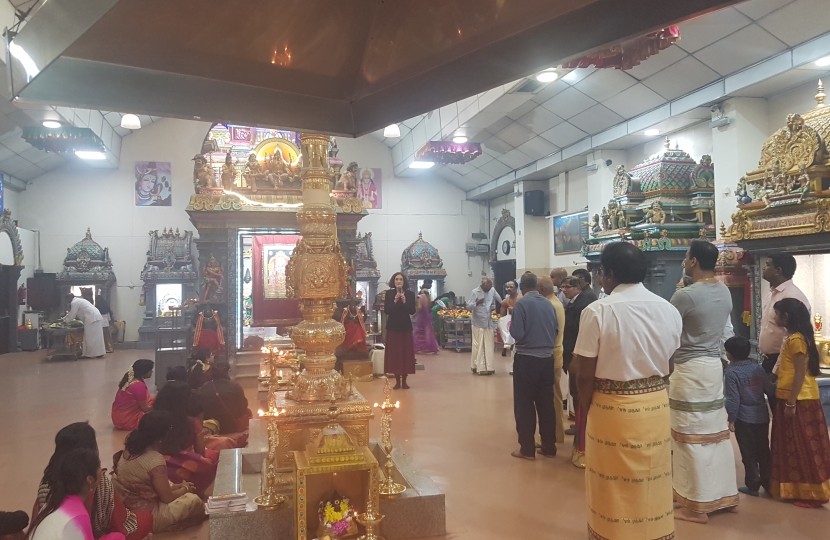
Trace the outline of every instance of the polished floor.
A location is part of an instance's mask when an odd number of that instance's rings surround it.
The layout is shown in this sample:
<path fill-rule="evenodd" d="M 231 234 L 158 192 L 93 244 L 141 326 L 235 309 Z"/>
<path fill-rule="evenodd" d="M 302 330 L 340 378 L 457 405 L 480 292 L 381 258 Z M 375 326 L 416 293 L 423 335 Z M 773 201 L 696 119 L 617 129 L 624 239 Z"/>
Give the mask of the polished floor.
<path fill-rule="evenodd" d="M 446 494 L 448 538 L 481 539 L 530 538 L 586 539 L 583 472 L 569 463 L 570 443 L 559 445 L 560 458 L 526 461 L 509 457 L 517 445 L 512 410 L 512 389 L 506 359 L 499 357 L 496 376 L 476 377 L 469 370 L 469 353 L 441 352 L 438 356 L 419 356 L 426 369 L 409 378 L 412 390 L 394 391 L 393 399 L 402 401 L 393 421 L 393 434 Z M 118 380 L 135 359 L 148 355 L 150 351 L 117 351 L 103 359 L 61 363 L 44 363 L 42 351 L 0 355 L 0 510 L 31 509 L 42 470 L 53 450 L 53 438 L 57 430 L 73 421 L 88 420 L 96 430 L 104 466 L 111 467 L 109 456 L 121 449 L 125 433 L 113 430 L 108 413 Z M 677 523 L 678 539 L 756 540 L 760 537 L 793 540 L 827 538 L 830 530 L 830 508 L 805 510 L 766 498 L 742 497 L 738 513 L 713 515 L 708 525 Z M 382 379 L 355 384 L 371 403 L 382 399 Z M 155 536 L 160 539 L 208 538 L 207 525 L 180 533 Z M 371 427 L 373 437 L 378 436 L 379 420 L 376 416 Z M 736 451 L 740 486 L 743 471 Z"/>

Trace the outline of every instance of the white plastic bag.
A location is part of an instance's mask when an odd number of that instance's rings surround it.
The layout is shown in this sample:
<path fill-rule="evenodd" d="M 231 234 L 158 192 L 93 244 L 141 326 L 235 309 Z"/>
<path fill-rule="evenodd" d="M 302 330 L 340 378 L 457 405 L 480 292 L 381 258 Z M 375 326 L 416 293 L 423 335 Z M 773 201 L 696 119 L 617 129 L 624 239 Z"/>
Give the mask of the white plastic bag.
<path fill-rule="evenodd" d="M 508 315 L 501 317 L 498 321 L 498 327 L 505 347 L 509 347 L 515 344 L 515 340 L 510 334 L 509 330 L 512 317 L 509 313 Z"/>

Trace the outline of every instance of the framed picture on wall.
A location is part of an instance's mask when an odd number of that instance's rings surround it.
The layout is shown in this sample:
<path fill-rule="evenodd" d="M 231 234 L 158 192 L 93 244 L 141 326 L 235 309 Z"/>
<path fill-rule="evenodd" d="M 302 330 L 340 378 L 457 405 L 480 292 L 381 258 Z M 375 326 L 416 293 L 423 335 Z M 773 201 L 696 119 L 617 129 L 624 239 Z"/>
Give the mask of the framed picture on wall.
<path fill-rule="evenodd" d="M 554 253 L 558 255 L 563 254 L 576 253 L 580 252 L 583 241 L 588 239 L 588 211 L 582 212 L 554 217 Z"/>
<path fill-rule="evenodd" d="M 382 172 L 380 168 L 365 168 L 359 171 L 359 177 L 357 180 L 357 196 L 365 209 L 382 209 Z"/>
<path fill-rule="evenodd" d="M 135 206 L 172 206 L 172 179 L 170 162 L 135 161 L 135 185 L 134 190 Z"/>

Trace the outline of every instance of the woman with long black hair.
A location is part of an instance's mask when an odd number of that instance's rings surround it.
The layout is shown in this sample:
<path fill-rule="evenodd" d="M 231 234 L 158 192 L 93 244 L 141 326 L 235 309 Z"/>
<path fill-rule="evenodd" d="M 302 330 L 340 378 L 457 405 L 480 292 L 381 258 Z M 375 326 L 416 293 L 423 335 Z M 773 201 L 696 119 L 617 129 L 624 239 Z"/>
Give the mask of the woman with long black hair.
<path fill-rule="evenodd" d="M 206 447 L 207 431 L 203 428 L 201 419 L 197 418 L 202 412 L 200 403 L 187 384 L 179 382 L 170 382 L 158 392 L 153 408 L 157 411 L 167 411 L 172 416 L 172 427 L 159 448 L 165 458 L 168 468 L 168 475 L 171 481 L 176 482 L 190 481 L 196 486 L 196 492 L 200 497 L 208 495 L 215 478 L 218 462 L 218 453 Z"/>
<path fill-rule="evenodd" d="M 54 465 L 50 480 L 50 488 L 46 503 L 34 520 L 29 530 L 29 539 L 34 540 L 94 540 L 93 528 L 84 502 L 89 494 L 95 491 L 101 480 L 103 472 L 100 466 L 100 460 L 96 451 L 86 448 L 76 448 L 66 453 Z M 124 540 L 124 535 L 118 531 L 100 536 L 101 540 Z"/>
<path fill-rule="evenodd" d="M 97 486 L 85 499 L 85 506 L 91 519 L 94 538 L 100 538 L 111 532 L 119 532 L 126 536 L 127 540 L 143 540 L 152 530 L 152 515 L 147 512 L 133 512 L 127 509 L 107 476 L 103 475 Z M 46 506 L 59 473 L 61 459 L 70 452 L 77 449 L 84 449 L 99 453 L 94 429 L 86 422 L 77 422 L 60 429 L 55 438 L 55 450 L 45 470 L 38 491 L 38 496 L 32 514 L 33 523 Z"/>
<path fill-rule="evenodd" d="M 153 533 L 165 532 L 191 524 L 195 524 L 204 517 L 204 503 L 195 493 L 196 489 L 192 483 L 186 482 L 175 484 L 170 482 L 165 460 L 160 450 L 173 425 L 173 418 L 168 412 L 154 410 L 143 417 L 138 428 L 129 435 L 125 441 L 125 451 L 116 456 L 117 462 L 115 481 L 124 495 L 124 502 L 131 510 L 153 513 Z"/>
<path fill-rule="evenodd" d="M 119 382 L 118 389 L 112 406 L 111 415 L 114 426 L 118 429 L 129 431 L 136 429 L 142 416 L 152 409 L 153 399 L 145 382 L 153 375 L 154 361 L 147 359 L 138 359 L 131 367 Z"/>
<path fill-rule="evenodd" d="M 813 327 L 807 307 L 800 301 L 794 298 L 786 298 L 774 303 L 775 323 L 787 331 L 779 358 L 776 389 L 777 402 L 774 409 L 771 437 L 771 459 L 772 463 L 770 493 L 775 497 L 793 502 L 797 507 L 810 508 L 822 506 L 830 500 L 830 440 L 815 378 L 819 375 L 819 354 L 815 344 Z"/>
<path fill-rule="evenodd" d="M 396 272 L 388 282 L 390 289 L 385 292 L 384 301 L 384 310 L 387 316 L 385 342 L 384 373 L 394 373 L 396 381 L 394 389 L 409 389 L 407 382 L 407 375 L 415 374 L 415 359 L 412 324 L 410 316 L 415 314 L 416 308 L 416 298 L 414 293 L 408 289 L 406 280 L 402 272 Z"/>

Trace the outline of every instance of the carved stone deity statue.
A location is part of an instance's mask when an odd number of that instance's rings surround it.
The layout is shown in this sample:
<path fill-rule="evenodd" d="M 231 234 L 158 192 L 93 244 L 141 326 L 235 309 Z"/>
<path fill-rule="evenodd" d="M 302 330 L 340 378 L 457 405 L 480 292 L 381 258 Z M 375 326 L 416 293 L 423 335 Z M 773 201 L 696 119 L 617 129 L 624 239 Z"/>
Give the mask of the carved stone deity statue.
<path fill-rule="evenodd" d="M 221 176 L 222 186 L 225 190 L 230 190 L 234 188 L 235 172 L 233 160 L 230 152 L 227 152 L 224 164 L 222 166 Z"/>
<path fill-rule="evenodd" d="M 248 186 L 252 187 L 252 191 L 256 192 L 257 188 L 257 179 L 263 178 L 263 170 L 261 165 L 257 159 L 256 154 L 251 153 L 244 167 L 242 174 L 246 181 Z"/>
<path fill-rule="evenodd" d="M 607 205 L 610 230 L 615 230 L 623 227 L 626 225 L 624 212 L 615 199 L 611 199 Z"/>
<path fill-rule="evenodd" d="M 646 212 L 647 222 L 658 225 L 663 225 L 666 220 L 666 214 L 662 207 L 661 203 L 659 201 L 655 201 L 652 205 L 652 208 Z"/>
<path fill-rule="evenodd" d="M 600 224 L 600 218 L 599 214 L 594 214 L 591 221 L 590 228 L 592 235 L 595 235 L 602 231 Z"/>
<path fill-rule="evenodd" d="M 356 193 L 357 189 L 357 173 L 359 169 L 357 162 L 351 162 L 348 166 L 345 172 L 341 175 L 340 179 L 337 183 L 335 189 L 341 191 L 346 191 Z"/>
<path fill-rule="evenodd" d="M 223 290 L 224 272 L 219 262 L 218 262 L 212 254 L 210 260 L 203 271 L 203 284 L 204 290 L 203 297 L 203 301 L 209 301 L 218 297 L 222 294 Z"/>
<path fill-rule="evenodd" d="M 267 163 L 267 169 L 266 178 L 276 187 L 282 187 L 283 183 L 291 181 L 291 174 L 287 163 L 284 158 L 280 149 L 276 148 L 273 154 Z"/>
<path fill-rule="evenodd" d="M 206 158 L 202 154 L 198 154 L 193 157 L 194 165 L 193 179 L 195 191 L 197 194 L 201 188 L 212 188 L 216 187 L 216 180 L 214 170 L 207 162 Z"/>

